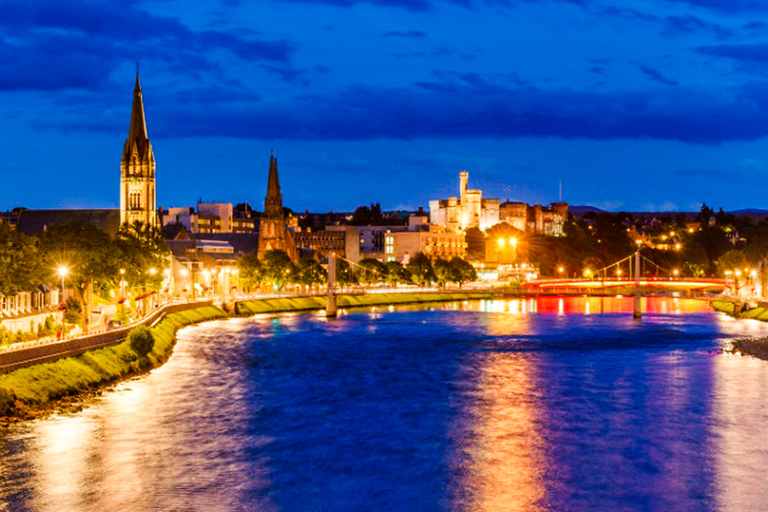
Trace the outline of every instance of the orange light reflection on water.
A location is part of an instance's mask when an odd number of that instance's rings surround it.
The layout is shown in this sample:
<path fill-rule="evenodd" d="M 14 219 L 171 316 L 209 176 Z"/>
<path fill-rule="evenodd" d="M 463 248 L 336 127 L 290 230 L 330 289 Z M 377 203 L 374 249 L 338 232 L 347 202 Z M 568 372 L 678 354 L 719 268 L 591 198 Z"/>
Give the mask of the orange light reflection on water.
<path fill-rule="evenodd" d="M 537 428 L 537 412 L 534 366 L 526 353 L 493 352 L 488 354 L 478 386 L 479 399 L 473 412 L 473 444 L 466 449 L 468 469 L 461 484 L 467 496 L 467 510 L 490 512 L 511 511 L 538 511 L 546 493 L 543 478 L 543 471 L 546 465 L 543 449 L 545 443 Z"/>

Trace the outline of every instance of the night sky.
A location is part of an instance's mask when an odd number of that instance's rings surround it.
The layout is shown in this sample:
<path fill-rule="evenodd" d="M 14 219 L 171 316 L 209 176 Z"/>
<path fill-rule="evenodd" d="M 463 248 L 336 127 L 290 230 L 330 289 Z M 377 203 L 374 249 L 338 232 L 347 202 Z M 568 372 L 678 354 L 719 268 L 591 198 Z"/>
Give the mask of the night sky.
<path fill-rule="evenodd" d="M 278 155 L 284 204 L 297 211 L 342 211 L 378 201 L 384 209 L 428 207 L 428 200 L 458 195 L 458 171 L 470 171 L 470 187 L 482 189 L 486 197 L 547 204 L 557 200 L 560 181 L 566 202 L 615 210 L 698 210 L 702 202 L 728 210 L 768 207 L 768 22 L 768 2 L 757 0 L 488 0 L 124 1 L 118 2 L 0 0 L 0 141 L 0 211 L 19 206 L 34 208 L 118 207 L 120 157 L 128 129 L 136 67 L 139 60 L 148 128 L 157 161 L 158 206 L 192 206 L 197 200 L 246 202 L 263 209 L 270 148 Z"/>

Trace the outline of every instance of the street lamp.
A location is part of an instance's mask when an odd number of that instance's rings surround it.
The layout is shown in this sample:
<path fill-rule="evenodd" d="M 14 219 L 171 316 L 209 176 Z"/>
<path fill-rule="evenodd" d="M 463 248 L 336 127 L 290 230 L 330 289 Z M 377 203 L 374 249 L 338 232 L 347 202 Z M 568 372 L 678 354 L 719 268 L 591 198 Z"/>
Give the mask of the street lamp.
<path fill-rule="evenodd" d="M 125 287 L 126 283 L 124 279 L 125 270 L 126 269 L 123 268 L 119 269 L 120 275 L 120 298 L 124 299 L 125 297 Z"/>
<path fill-rule="evenodd" d="M 59 302 L 63 302 L 64 298 L 64 282 L 65 278 L 68 274 L 69 270 L 67 267 L 62 265 L 58 269 L 58 273 L 61 278 L 61 301 Z"/>

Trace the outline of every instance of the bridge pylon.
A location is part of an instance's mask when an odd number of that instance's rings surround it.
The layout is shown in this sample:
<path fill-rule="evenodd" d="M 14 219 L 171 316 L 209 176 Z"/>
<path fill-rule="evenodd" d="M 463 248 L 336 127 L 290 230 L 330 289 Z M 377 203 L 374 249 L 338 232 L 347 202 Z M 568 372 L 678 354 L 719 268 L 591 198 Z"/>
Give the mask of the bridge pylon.
<path fill-rule="evenodd" d="M 635 280 L 634 295 L 634 305 L 633 318 L 640 319 L 642 315 L 641 306 L 640 272 L 640 253 L 639 248 L 635 254 L 635 269 L 634 276 Z"/>

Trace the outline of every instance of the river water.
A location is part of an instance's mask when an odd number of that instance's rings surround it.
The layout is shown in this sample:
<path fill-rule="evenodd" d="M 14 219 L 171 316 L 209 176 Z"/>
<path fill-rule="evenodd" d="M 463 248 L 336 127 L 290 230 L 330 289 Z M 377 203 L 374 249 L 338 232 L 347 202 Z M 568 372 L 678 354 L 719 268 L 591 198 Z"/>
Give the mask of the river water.
<path fill-rule="evenodd" d="M 319 314 L 268 315 L 207 323 L 182 330 L 169 363 L 147 375 L 121 384 L 90 402 L 84 410 L 25 423 L 0 433 L 0 510 L 17 511 L 469 511 L 759 511 L 768 509 L 768 362 L 718 352 L 736 336 L 768 336 L 768 324 L 713 314 L 705 303 L 672 299 L 644 299 L 646 313 L 640 322 L 631 318 L 631 298 L 541 298 L 348 311 L 337 320 L 327 321 Z"/>

